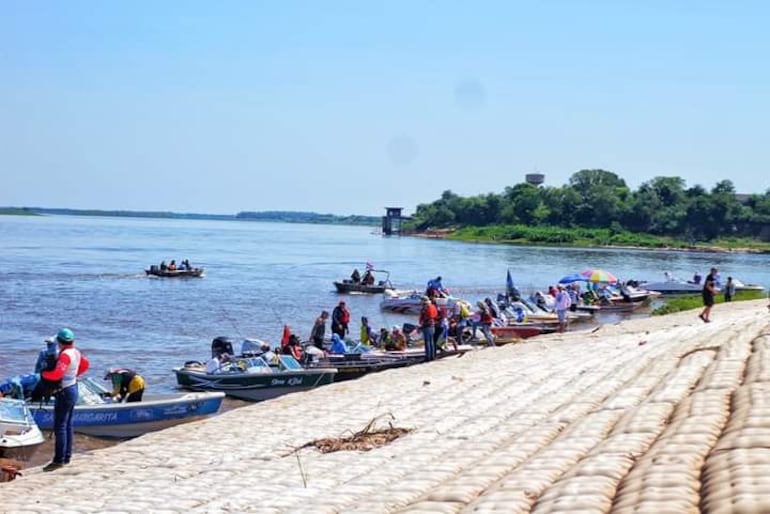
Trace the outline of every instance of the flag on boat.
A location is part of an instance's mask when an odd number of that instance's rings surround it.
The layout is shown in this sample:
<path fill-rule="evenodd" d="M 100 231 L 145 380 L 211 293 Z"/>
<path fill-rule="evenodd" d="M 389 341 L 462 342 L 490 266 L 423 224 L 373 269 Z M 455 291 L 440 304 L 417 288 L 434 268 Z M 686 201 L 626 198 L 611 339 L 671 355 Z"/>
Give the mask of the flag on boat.
<path fill-rule="evenodd" d="M 372 271 L 374 270 L 374 266 L 372 262 L 371 261 L 367 261 L 366 264 L 366 270 L 368 271 Z"/>
<path fill-rule="evenodd" d="M 509 294 L 515 289 L 514 284 L 509 268 L 507 271 L 506 286 L 507 291 Z"/>

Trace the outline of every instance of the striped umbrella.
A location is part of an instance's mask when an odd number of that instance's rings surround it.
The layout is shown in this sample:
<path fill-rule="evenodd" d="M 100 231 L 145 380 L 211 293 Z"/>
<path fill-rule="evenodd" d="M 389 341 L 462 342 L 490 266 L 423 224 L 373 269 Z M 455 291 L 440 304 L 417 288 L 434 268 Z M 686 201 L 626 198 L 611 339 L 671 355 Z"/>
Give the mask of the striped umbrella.
<path fill-rule="evenodd" d="M 600 269 L 589 269 L 581 272 L 580 275 L 585 280 L 591 282 L 596 282 L 615 283 L 619 280 L 611 273 L 607 271 Z"/>

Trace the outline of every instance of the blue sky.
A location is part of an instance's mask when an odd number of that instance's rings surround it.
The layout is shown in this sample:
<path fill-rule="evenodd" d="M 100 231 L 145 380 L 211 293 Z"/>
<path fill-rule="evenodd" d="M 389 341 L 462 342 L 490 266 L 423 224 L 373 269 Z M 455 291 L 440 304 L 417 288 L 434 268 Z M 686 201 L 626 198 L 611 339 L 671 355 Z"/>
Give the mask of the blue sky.
<path fill-rule="evenodd" d="M 580 168 L 602 168 L 617 173 L 634 188 L 656 176 L 677 176 L 710 189 L 718 180 L 731 179 L 739 192 L 764 192 L 769 188 L 767 126 L 770 115 L 768 4 L 762 2 L 566 1 L 496 2 L 384 1 L 102 2 L 5 0 L 0 6 L 0 205 L 225 213 L 247 210 L 306 210 L 326 213 L 381 215 L 385 206 L 401 206 L 410 214 L 418 204 L 434 201 L 446 188 L 464 196 L 499 192 L 536 170 L 545 174 L 547 185 L 562 185 Z"/>

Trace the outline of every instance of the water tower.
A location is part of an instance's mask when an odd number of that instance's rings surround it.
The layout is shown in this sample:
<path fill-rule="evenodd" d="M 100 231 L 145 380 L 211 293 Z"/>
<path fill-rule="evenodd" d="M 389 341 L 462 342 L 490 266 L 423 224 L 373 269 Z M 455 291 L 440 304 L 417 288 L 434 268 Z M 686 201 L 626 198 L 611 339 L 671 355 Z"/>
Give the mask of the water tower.
<path fill-rule="evenodd" d="M 534 186 L 539 186 L 544 183 L 545 175 L 541 173 L 530 173 L 525 176 L 526 183 L 530 184 Z"/>

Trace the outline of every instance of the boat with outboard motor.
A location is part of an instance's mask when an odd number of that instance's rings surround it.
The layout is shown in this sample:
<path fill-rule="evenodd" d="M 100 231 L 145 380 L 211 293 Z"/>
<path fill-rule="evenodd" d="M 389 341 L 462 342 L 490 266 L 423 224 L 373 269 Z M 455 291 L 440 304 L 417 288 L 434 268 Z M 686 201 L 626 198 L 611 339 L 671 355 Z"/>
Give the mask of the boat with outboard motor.
<path fill-rule="evenodd" d="M 204 276 L 204 268 L 200 267 L 188 269 L 178 269 L 174 270 L 162 269 L 156 265 L 152 265 L 149 269 L 145 269 L 146 276 L 150 276 L 166 278 L 200 278 Z"/>
<path fill-rule="evenodd" d="M 28 461 L 45 440 L 42 432 L 24 400 L 7 397 L 0 397 L 0 457 L 21 461 Z"/>
<path fill-rule="evenodd" d="M 664 272 L 664 280 L 660 281 L 632 281 L 632 283 L 638 284 L 639 287 L 666 295 L 689 294 L 700 294 L 704 287 L 702 282 L 689 281 L 676 277 L 668 272 Z M 745 291 L 764 291 L 764 286 L 756 284 L 747 284 L 737 279 L 733 279 L 736 292 Z M 719 289 L 722 284 L 717 284 L 717 289 Z"/>
<path fill-rule="evenodd" d="M 356 281 L 349 279 L 345 279 L 333 282 L 338 293 L 353 293 L 376 294 L 384 293 L 387 290 L 395 289 L 389 279 L 390 271 L 371 269 L 366 272 L 372 274 L 372 278 L 371 282 L 362 280 Z M 375 281 L 374 277 L 374 273 L 384 273 L 386 278 Z"/>
<path fill-rule="evenodd" d="M 212 341 L 212 358 L 222 363 L 214 369 L 208 369 L 204 363 L 197 361 L 188 361 L 181 367 L 173 368 L 178 384 L 181 388 L 199 391 L 218 391 L 232 397 L 250 401 L 261 401 L 271 399 L 285 394 L 307 390 L 334 382 L 337 368 L 304 368 L 293 356 L 285 354 L 275 355 L 271 352 L 257 353 L 250 350 L 261 346 L 261 341 L 247 339 L 242 347 L 242 354 L 237 356 L 233 355 L 232 343 L 228 338 L 219 336 Z"/>
<path fill-rule="evenodd" d="M 419 314 L 422 308 L 422 300 L 427 297 L 418 291 L 414 290 L 405 291 L 403 290 L 386 290 L 383 294 L 382 300 L 380 303 L 380 309 L 403 314 Z M 459 298 L 450 296 L 446 297 L 438 297 L 434 298 L 437 307 L 449 310 L 453 310 L 458 302 L 465 302 L 469 309 L 472 308 L 468 302 Z"/>
<path fill-rule="evenodd" d="M 78 380 L 79 390 L 78 402 L 73 411 L 73 427 L 75 432 L 96 437 L 121 438 L 131 438 L 216 414 L 220 407 L 225 395 L 217 392 L 201 392 L 178 394 L 158 394 L 146 396 L 140 402 L 116 402 L 109 398 L 110 392 L 90 377 L 82 377 Z M 45 430 L 52 430 L 54 423 L 54 403 L 42 403 L 30 402 L 30 408 L 39 427 Z"/>

